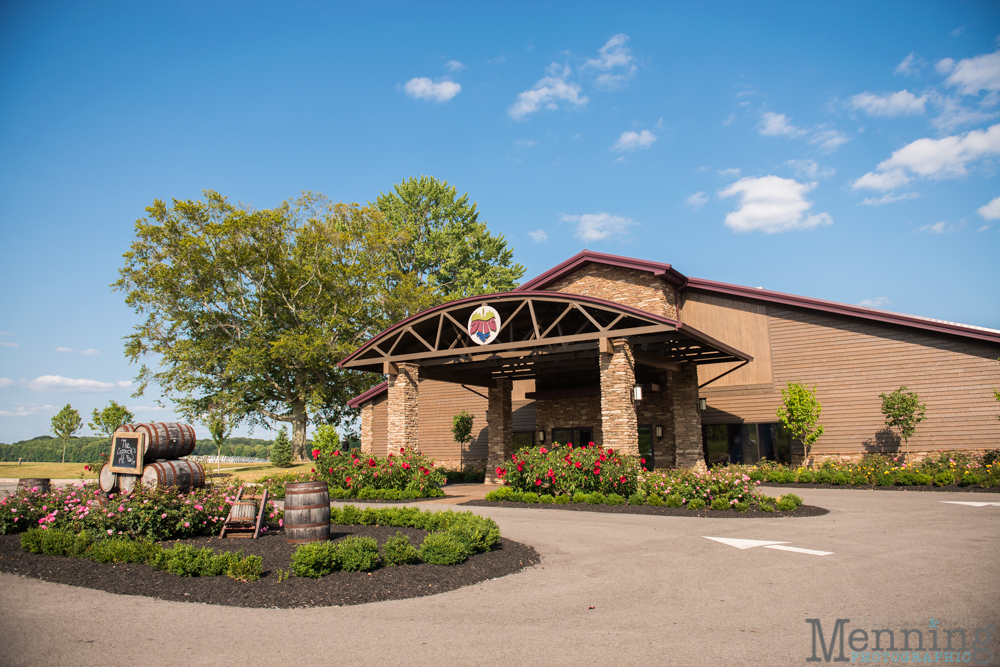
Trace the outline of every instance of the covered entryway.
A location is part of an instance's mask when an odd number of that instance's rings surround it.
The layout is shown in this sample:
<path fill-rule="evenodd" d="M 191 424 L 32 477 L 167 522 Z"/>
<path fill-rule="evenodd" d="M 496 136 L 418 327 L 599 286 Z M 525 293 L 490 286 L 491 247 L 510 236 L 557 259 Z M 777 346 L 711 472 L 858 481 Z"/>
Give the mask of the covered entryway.
<path fill-rule="evenodd" d="M 574 420 L 580 433 L 589 430 L 595 444 L 640 454 L 640 425 L 660 466 L 694 466 L 703 463 L 696 366 L 701 364 L 749 361 L 752 357 L 675 320 L 596 298 L 556 292 L 535 291 L 489 295 L 450 302 L 406 319 L 372 339 L 340 363 L 340 367 L 388 375 L 388 449 L 419 446 L 417 435 L 419 415 L 418 378 L 484 387 L 488 390 L 489 451 L 487 473 L 512 454 L 511 386 L 515 379 L 535 380 L 536 419 L 541 442 L 552 442 L 554 431 Z M 576 420 L 566 418 L 567 414 L 581 416 Z"/>

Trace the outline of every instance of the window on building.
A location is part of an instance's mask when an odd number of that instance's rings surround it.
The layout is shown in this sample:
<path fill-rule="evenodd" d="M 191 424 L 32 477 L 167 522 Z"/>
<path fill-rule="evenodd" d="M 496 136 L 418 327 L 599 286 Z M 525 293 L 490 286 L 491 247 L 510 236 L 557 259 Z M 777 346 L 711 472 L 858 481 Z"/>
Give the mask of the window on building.
<path fill-rule="evenodd" d="M 571 443 L 575 446 L 587 445 L 593 441 L 593 428 L 553 428 L 551 441 L 553 446 L 564 445 Z"/>
<path fill-rule="evenodd" d="M 525 432 L 513 432 L 513 446 L 515 451 L 519 449 L 533 447 L 535 443 L 535 436 L 534 431 L 529 431 Z"/>
<path fill-rule="evenodd" d="M 655 466 L 653 446 L 652 425 L 642 425 L 638 427 L 638 449 L 640 458 L 646 460 L 644 467 L 648 470 L 652 470 Z"/>
<path fill-rule="evenodd" d="M 755 464 L 762 460 L 770 460 L 786 464 L 790 463 L 791 440 L 789 432 L 779 423 L 703 425 L 703 446 L 707 464 L 711 466 L 728 463 L 736 463 Z"/>

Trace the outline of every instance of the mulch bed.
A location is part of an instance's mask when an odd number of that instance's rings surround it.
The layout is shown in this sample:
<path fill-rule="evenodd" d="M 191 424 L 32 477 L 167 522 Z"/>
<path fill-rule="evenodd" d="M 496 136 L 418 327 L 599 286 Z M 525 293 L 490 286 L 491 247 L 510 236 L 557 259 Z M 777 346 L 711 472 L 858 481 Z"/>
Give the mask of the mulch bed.
<path fill-rule="evenodd" d="M 182 577 L 144 565 L 130 564 L 100 564 L 87 559 L 26 553 L 20 550 L 20 534 L 0 536 L 0 571 L 43 580 L 126 595 L 139 595 L 167 600 L 253 608 L 295 608 L 351 605 L 432 595 L 514 573 L 540 563 L 540 557 L 532 547 L 503 538 L 491 552 L 476 555 L 458 566 L 440 566 L 425 563 L 375 569 L 372 573 L 339 571 L 318 579 L 292 577 L 279 583 L 277 569 L 288 570 L 295 545 L 287 544 L 283 531 L 264 535 L 257 540 L 202 537 L 179 541 L 199 548 L 209 546 L 218 552 L 243 550 L 245 554 L 262 556 L 265 575 L 257 582 L 242 583 L 225 576 L 209 577 Z M 409 536 L 415 546 L 420 544 L 427 532 L 404 527 L 353 526 L 331 525 L 331 540 L 350 535 L 373 537 L 381 544 L 399 531 Z"/>
<path fill-rule="evenodd" d="M 821 516 L 830 513 L 827 509 L 809 505 L 802 505 L 794 511 L 777 511 L 769 513 L 754 509 L 742 513 L 731 510 L 691 510 L 683 508 L 656 507 L 645 505 L 595 505 L 574 503 L 562 504 L 547 504 L 501 501 L 472 500 L 460 504 L 468 506 L 553 510 L 562 510 L 604 513 L 711 518 L 742 519 Z"/>
<path fill-rule="evenodd" d="M 908 486 L 896 485 L 892 486 L 862 485 L 858 486 L 805 483 L 774 483 L 761 481 L 761 487 L 767 487 L 797 489 L 838 489 L 896 491 L 950 492 L 985 493 L 1000 493 L 1000 487 L 983 488 L 974 486 L 963 487 L 956 485 L 951 485 L 940 487 L 935 486 L 913 485 Z"/>

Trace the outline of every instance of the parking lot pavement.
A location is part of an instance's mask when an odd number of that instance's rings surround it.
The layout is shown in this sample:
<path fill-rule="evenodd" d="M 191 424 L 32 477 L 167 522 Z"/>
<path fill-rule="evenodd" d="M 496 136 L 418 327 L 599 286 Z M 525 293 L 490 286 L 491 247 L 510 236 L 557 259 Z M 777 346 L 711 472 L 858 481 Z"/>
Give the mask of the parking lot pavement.
<path fill-rule="evenodd" d="M 125 597 L 0 574 L 0 665 L 125 664 L 140 657 L 144 664 L 232 665 L 239 664 L 464 665 L 577 664 L 640 665 L 804 665 L 813 654 L 813 627 L 806 619 L 818 619 L 829 643 L 837 619 L 851 619 L 844 630 L 896 628 L 895 642 L 902 644 L 899 628 L 922 629 L 927 649 L 935 621 L 942 630 L 963 622 L 971 645 L 975 629 L 1000 623 L 1000 507 L 961 505 L 947 501 L 1000 502 L 1000 495 L 807 489 L 796 491 L 809 503 L 830 509 L 826 516 L 790 519 L 706 519 L 499 508 L 474 508 L 498 521 L 506 537 L 534 545 L 543 557 L 541 565 L 524 572 L 435 596 L 347 607 L 285 610 L 241 609 Z M 999 632 L 992 632 L 991 649 L 1000 655 Z"/>

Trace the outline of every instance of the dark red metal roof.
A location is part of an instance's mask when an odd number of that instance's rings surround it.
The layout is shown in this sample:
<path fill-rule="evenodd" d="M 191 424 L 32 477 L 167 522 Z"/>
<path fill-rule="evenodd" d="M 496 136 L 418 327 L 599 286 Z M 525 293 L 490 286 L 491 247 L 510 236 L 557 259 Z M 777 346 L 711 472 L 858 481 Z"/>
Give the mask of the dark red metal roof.
<path fill-rule="evenodd" d="M 360 407 L 362 403 L 379 395 L 387 390 L 388 386 L 388 382 L 383 382 L 348 401 L 348 406 L 352 408 L 356 408 Z"/>
<path fill-rule="evenodd" d="M 686 277 L 674 269 L 668 264 L 589 251 L 585 249 L 564 262 L 519 286 L 515 291 L 533 291 L 542 289 L 579 269 L 589 263 L 596 263 L 649 272 L 676 286 L 682 286 L 686 281 Z"/>

